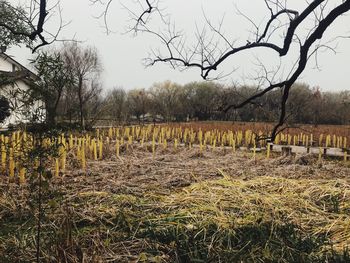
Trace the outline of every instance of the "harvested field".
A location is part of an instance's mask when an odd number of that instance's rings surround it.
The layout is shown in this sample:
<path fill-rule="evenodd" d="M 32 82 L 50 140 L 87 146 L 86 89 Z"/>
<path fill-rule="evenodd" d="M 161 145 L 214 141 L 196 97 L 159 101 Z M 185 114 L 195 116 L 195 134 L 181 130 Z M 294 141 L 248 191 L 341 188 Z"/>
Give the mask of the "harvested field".
<path fill-rule="evenodd" d="M 154 157 L 150 148 L 133 145 L 127 149 L 123 148 L 120 157 L 110 154 L 102 161 L 88 161 L 86 171 L 80 169 L 76 163 L 68 161 L 66 174 L 48 181 L 42 190 L 43 208 L 41 231 L 41 262 L 349 262 L 348 247 L 350 243 L 350 166 L 338 161 L 323 160 L 319 162 L 315 156 L 278 157 L 267 159 L 258 153 L 254 160 L 251 153 L 238 151 L 234 153 L 219 148 L 199 154 L 198 149 L 170 148 L 157 151 Z M 38 205 L 35 201 L 37 193 L 34 189 L 35 184 L 18 185 L 8 182 L 8 178 L 0 176 L 0 262 L 35 262 Z M 68 152 L 68 160 L 73 160 L 72 156 L 74 152 Z"/>

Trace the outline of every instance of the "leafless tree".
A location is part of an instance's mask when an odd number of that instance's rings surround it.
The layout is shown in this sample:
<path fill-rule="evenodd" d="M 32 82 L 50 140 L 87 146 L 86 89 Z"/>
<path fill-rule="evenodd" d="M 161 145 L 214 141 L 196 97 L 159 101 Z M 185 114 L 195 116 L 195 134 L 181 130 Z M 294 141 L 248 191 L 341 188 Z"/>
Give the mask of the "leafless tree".
<path fill-rule="evenodd" d="M 127 108 L 126 101 L 127 103 L 127 95 L 125 91 L 121 88 L 114 87 L 111 91 L 107 94 L 106 101 L 108 107 L 107 112 L 109 116 L 113 118 L 114 121 L 118 121 L 120 125 L 125 119 Z"/>
<path fill-rule="evenodd" d="M 161 15 L 161 12 L 158 7 L 159 3 L 159 0 L 139 0 L 133 2 L 137 4 L 137 10 L 134 10 L 128 6 L 122 3 L 121 4 L 131 15 L 132 24 L 132 28 L 136 28 L 140 25 L 146 24 L 150 18 L 152 13 L 157 13 Z M 94 5 L 101 5 L 105 7 L 101 13 L 96 17 L 103 19 L 105 28 L 107 34 L 111 32 L 108 21 L 108 17 L 112 4 L 118 1 L 112 0 L 103 1 L 99 0 L 89 0 Z"/>
<path fill-rule="evenodd" d="M 149 110 L 149 106 L 150 102 L 149 95 L 146 90 L 142 89 L 136 90 L 138 89 L 133 89 L 135 90 L 130 90 L 127 95 L 127 103 L 129 110 L 130 115 L 135 116 L 139 122 L 140 124 L 141 122 L 141 117 L 143 122 L 145 116 L 148 112 Z"/>
<path fill-rule="evenodd" d="M 152 107 L 155 115 L 159 114 L 163 116 L 166 121 L 172 121 L 174 117 L 179 110 L 179 107 L 181 104 L 179 100 L 179 95 L 181 91 L 179 85 L 170 81 L 166 81 L 162 83 L 156 83 L 150 88 L 149 92 L 151 96 L 152 102 Z"/>
<path fill-rule="evenodd" d="M 89 89 L 85 92 L 83 97 L 84 111 L 84 120 L 86 120 L 85 126 L 91 128 L 102 115 L 108 110 L 108 106 L 106 100 L 106 98 L 102 96 L 102 85 L 99 81 L 95 81 L 91 83 Z"/>
<path fill-rule="evenodd" d="M 350 0 L 335 1 L 319 0 L 311 0 L 303 10 L 288 8 L 289 1 L 271 0 L 262 0 L 270 17 L 262 25 L 255 23 L 253 19 L 240 12 L 243 17 L 249 20 L 255 29 L 250 39 L 244 40 L 244 44 L 235 44 L 239 41 L 233 41 L 221 31 L 222 22 L 219 26 L 214 26 L 207 17 L 207 30 L 197 30 L 196 35 L 196 42 L 191 45 L 186 45 L 185 37 L 175 29 L 168 20 L 164 21 L 168 29 L 166 32 L 153 29 L 143 19 L 139 20 L 134 13 L 130 12 L 137 22 L 133 28 L 134 32 L 144 32 L 156 36 L 165 47 L 161 50 L 152 51 L 151 55 L 145 63 L 150 66 L 160 62 L 168 63 L 175 68 L 198 68 L 203 79 L 210 79 L 214 73 L 220 69 L 227 60 L 244 52 L 264 49 L 274 52 L 281 58 L 293 54 L 293 47 L 298 46 L 297 50 L 298 55 L 290 72 L 285 76 L 277 78 L 275 72 L 267 70 L 261 62 L 261 69 L 255 79 L 259 82 L 260 86 L 256 93 L 236 103 L 222 106 L 222 111 L 227 112 L 232 109 L 237 109 L 252 103 L 256 103 L 257 99 L 276 89 L 281 90 L 280 103 L 280 113 L 278 121 L 271 134 L 273 140 L 277 134 L 287 120 L 286 107 L 291 88 L 301 75 L 305 69 L 311 56 L 315 55 L 321 47 L 330 48 L 327 44 L 320 42 L 331 25 L 341 16 L 349 12 L 350 8 Z M 159 10 L 156 5 L 150 5 L 149 10 Z M 311 20 L 313 25 L 308 28 L 304 24 Z M 282 37 L 282 45 L 279 44 Z M 297 34 L 301 31 L 306 33 Z"/>
<path fill-rule="evenodd" d="M 56 40 L 60 32 L 69 23 L 64 23 L 61 15 L 60 0 L 51 1 L 45 0 L 29 0 L 21 3 L 23 6 L 16 6 L 7 0 L 0 0 L 0 45 L 3 46 L 3 45 L 7 46 L 11 44 L 27 44 L 32 49 L 33 53 L 38 49 L 43 46 L 50 44 Z M 145 7 L 140 10 L 135 23 L 142 23 L 146 22 L 147 14 L 150 14 L 156 10 L 157 1 L 149 0 L 141 0 Z M 56 32 L 51 32 L 46 29 L 48 20 L 54 17 L 59 19 Z M 105 3 L 106 9 L 100 16 L 104 18 L 107 26 L 107 16 L 109 8 L 113 0 L 109 0 Z M 100 0 L 90 0 L 93 4 L 104 3 Z"/>
<path fill-rule="evenodd" d="M 101 92 L 101 87 L 99 83 L 99 77 L 102 70 L 102 66 L 97 51 L 94 47 L 88 47 L 84 48 L 76 43 L 73 42 L 66 45 L 63 52 L 63 56 L 67 65 L 71 70 L 74 76 L 76 85 L 73 87 L 77 95 L 79 106 L 79 114 L 80 124 L 83 129 L 84 127 L 84 120 L 85 106 L 88 101 Z"/>

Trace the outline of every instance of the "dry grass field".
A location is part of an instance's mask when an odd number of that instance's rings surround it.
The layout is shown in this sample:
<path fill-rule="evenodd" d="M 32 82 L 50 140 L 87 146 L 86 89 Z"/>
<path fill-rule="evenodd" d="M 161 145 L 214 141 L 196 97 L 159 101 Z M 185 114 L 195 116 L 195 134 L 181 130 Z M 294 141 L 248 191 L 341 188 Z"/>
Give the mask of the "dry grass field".
<path fill-rule="evenodd" d="M 120 148 L 120 156 L 116 157 L 113 145 L 105 147 L 103 160 L 88 160 L 86 170 L 81 169 L 73 151 L 67 152 L 66 173 L 47 181 L 42 191 L 41 262 L 349 262 L 350 228 L 350 164 L 335 160 L 318 160 L 317 156 L 294 156 L 284 157 L 276 154 L 267 160 L 263 152 L 252 158 L 252 153 L 239 151 L 233 152 L 219 147 L 199 153 L 198 148 L 171 147 L 160 149 L 153 155 L 151 145 L 140 146 L 136 144 Z M 0 262 L 35 262 L 37 226 L 37 202 L 33 184 L 20 185 L 8 182 L 8 177 L 0 176 Z"/>

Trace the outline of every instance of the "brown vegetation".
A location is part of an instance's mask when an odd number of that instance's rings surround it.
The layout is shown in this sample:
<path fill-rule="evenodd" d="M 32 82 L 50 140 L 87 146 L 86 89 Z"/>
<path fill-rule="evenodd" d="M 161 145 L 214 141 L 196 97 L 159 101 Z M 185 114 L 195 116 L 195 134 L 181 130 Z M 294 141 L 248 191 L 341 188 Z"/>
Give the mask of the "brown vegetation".
<path fill-rule="evenodd" d="M 318 161 L 316 157 L 309 157 L 307 165 L 298 164 L 298 157 L 278 157 L 268 160 L 262 154 L 253 159 L 249 152 L 233 152 L 219 148 L 199 154 L 198 148 L 158 149 L 154 158 L 151 147 L 140 147 L 139 144 L 121 148 L 120 157 L 115 156 L 113 146 L 104 148 L 104 161 L 87 161 L 87 170 L 80 169 L 80 164 L 74 162 L 75 151 L 68 152 L 68 161 L 65 173 L 49 182 L 51 189 L 44 204 L 45 215 L 43 220 L 41 262 L 192 262 L 196 260 L 204 262 L 235 262 L 261 260 L 272 262 L 278 258 L 286 262 L 294 261 L 305 262 L 323 262 L 326 258 L 331 262 L 345 262 L 349 259 L 345 249 L 350 245 L 348 226 L 350 221 L 349 206 L 350 183 L 349 179 L 350 167 L 336 161 Z M 33 195 L 29 185 L 8 184 L 8 178 L 1 176 L 0 181 L 0 258 L 2 262 L 17 262 L 32 261 L 35 254 L 35 221 L 37 214 L 32 210 Z"/>

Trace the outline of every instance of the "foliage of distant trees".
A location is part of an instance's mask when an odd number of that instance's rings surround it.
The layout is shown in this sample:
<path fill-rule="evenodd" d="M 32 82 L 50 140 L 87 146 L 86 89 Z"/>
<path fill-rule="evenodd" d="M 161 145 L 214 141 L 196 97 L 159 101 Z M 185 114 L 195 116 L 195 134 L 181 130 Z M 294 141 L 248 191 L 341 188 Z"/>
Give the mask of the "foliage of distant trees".
<path fill-rule="evenodd" d="M 102 101 L 101 93 L 102 89 L 100 82 L 100 75 L 102 68 L 99 56 L 97 50 L 93 47 L 84 47 L 75 43 L 70 43 L 65 45 L 59 50 L 44 51 L 39 53 L 33 63 L 36 70 L 40 78 L 34 86 L 32 95 L 45 102 L 45 108 L 48 123 L 54 125 L 61 120 L 68 120 L 71 122 L 77 122 L 83 129 L 87 120 L 94 119 L 101 109 Z"/>
<path fill-rule="evenodd" d="M 74 85 L 74 80 L 72 72 L 66 65 L 62 55 L 58 51 L 54 51 L 50 53 L 46 52 L 41 52 L 37 57 L 34 63 L 34 66 L 40 78 L 37 82 L 33 87 L 33 92 L 32 96 L 34 96 L 41 100 L 45 103 L 46 116 L 48 124 L 55 124 L 56 120 L 57 111 L 60 101 L 64 94 L 65 89 Z"/>
<path fill-rule="evenodd" d="M 106 101 L 106 110 L 104 116 L 105 119 L 112 119 L 123 122 L 129 121 L 133 119 L 142 120 L 178 121 L 197 120 L 257 121 L 271 122 L 275 121 L 279 114 L 280 110 L 280 104 L 276 102 L 276 97 L 280 96 L 280 91 L 274 91 L 259 99 L 254 103 L 239 109 L 229 111 L 225 114 L 222 110 L 225 106 L 242 101 L 247 97 L 251 96 L 260 91 L 258 87 L 242 86 L 238 87 L 232 86 L 226 86 L 213 82 L 204 81 L 202 82 L 193 82 L 183 85 L 167 81 L 161 83 L 157 83 L 148 89 L 131 90 L 128 93 L 120 88 L 115 88 L 107 94 Z M 336 92 L 323 92 L 318 88 L 311 88 L 306 84 L 298 83 L 293 86 L 287 108 L 287 123 L 327 124 L 350 124 L 350 91 Z"/>
<path fill-rule="evenodd" d="M 213 82 L 193 82 L 183 85 L 166 81 L 152 85 L 149 89 L 135 89 L 127 91 L 119 87 L 114 88 L 103 96 L 102 93 L 95 94 L 95 100 L 89 102 L 90 112 L 95 112 L 95 120 L 99 119 L 107 123 L 111 121 L 118 124 L 123 124 L 133 122 L 180 122 L 192 120 L 206 121 L 206 120 L 258 122 L 274 122 L 280 111 L 280 106 L 276 101 L 276 97 L 281 96 L 277 91 L 269 93 L 268 95 L 257 100 L 255 104 L 250 104 L 242 108 L 225 113 L 221 110 L 227 104 L 239 102 L 259 91 L 256 87 L 243 86 L 239 87 L 226 86 Z M 293 86 L 290 99 L 287 106 L 289 124 L 301 123 L 312 124 L 350 124 L 350 91 L 334 92 L 323 92 L 318 88 L 311 88 L 307 84 L 299 83 Z M 57 114 L 61 120 L 73 120 L 64 106 L 73 98 L 68 96 L 63 98 L 61 102 L 62 106 Z M 86 116 L 92 118 L 93 113 Z M 72 116 L 78 117 L 78 113 Z"/>
<path fill-rule="evenodd" d="M 123 124 L 133 122 L 158 121 L 163 122 L 197 120 L 254 121 L 275 122 L 280 113 L 281 105 L 278 101 L 281 91 L 276 90 L 256 99 L 253 103 L 248 104 L 241 108 L 224 111 L 227 105 L 237 105 L 262 91 L 260 88 L 252 86 L 227 86 L 211 81 L 193 82 L 182 85 L 169 81 L 154 84 L 147 89 L 141 88 L 126 91 L 118 86 L 103 94 L 100 78 L 102 68 L 98 54 L 95 48 L 81 46 L 75 43 L 62 46 L 61 50 L 54 50 L 41 52 L 34 62 L 34 66 L 41 78 L 33 88 L 34 94 L 44 101 L 46 106 L 47 122 L 53 124 L 60 122 L 78 123 L 82 128 L 86 124 L 90 126 L 94 124 L 96 120 L 102 120 L 107 123 Z M 293 85 L 287 105 L 287 123 L 292 124 L 298 123 L 319 124 L 350 124 L 350 91 L 336 92 L 323 92 L 317 87 L 312 88 L 303 83 L 297 83 Z"/>

